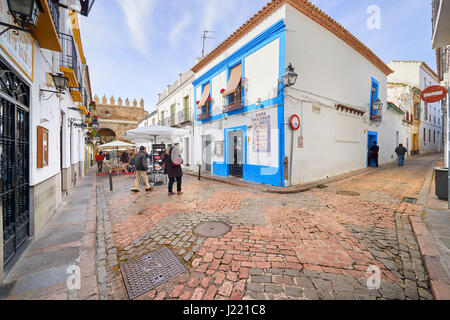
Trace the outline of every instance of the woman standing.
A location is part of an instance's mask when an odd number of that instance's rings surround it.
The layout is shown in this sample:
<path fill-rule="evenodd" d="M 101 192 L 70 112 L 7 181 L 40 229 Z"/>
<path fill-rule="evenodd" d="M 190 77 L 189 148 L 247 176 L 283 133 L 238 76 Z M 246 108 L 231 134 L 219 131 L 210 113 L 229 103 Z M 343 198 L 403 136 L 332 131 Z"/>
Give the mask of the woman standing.
<path fill-rule="evenodd" d="M 177 185 L 177 194 L 180 195 L 182 194 L 181 187 L 183 174 L 181 165 L 183 162 L 182 158 L 181 158 L 179 145 L 178 144 L 171 148 L 168 155 L 166 155 L 166 165 L 169 178 L 168 193 L 170 195 L 174 195 L 173 190 L 173 185 L 176 179 Z"/>

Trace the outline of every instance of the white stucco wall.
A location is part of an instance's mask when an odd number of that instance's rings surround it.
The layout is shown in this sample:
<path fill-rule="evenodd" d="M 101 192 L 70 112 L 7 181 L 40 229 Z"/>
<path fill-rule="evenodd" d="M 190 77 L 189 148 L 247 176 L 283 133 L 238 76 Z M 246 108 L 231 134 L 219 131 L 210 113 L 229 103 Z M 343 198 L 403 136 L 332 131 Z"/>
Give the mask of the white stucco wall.
<path fill-rule="evenodd" d="M 244 45 L 261 33 L 269 27 L 277 22 L 281 19 L 285 19 L 286 15 L 286 6 L 288 5 L 283 5 L 275 11 L 246 34 L 242 38 L 238 40 L 234 43 L 222 53 L 216 57 L 197 72 L 196 77 L 197 78 L 223 60 Z"/>
<path fill-rule="evenodd" d="M 73 102 L 72 98 L 68 91 L 59 97 L 46 92 L 42 98 L 38 97 L 40 88 L 54 91 L 54 87 L 47 87 L 46 82 L 45 73 L 52 73 L 52 57 L 53 53 L 47 50 L 38 48 L 36 43 L 34 59 L 34 81 L 31 87 L 31 103 L 30 116 L 31 126 L 30 165 L 31 169 L 30 184 L 32 186 L 36 185 L 56 175 L 61 171 L 60 158 L 60 149 L 62 146 L 63 152 L 63 168 L 68 168 L 72 165 L 84 160 L 84 138 L 79 128 L 72 127 L 72 138 L 70 135 L 69 118 L 78 119 L 78 123 L 83 119 L 82 115 L 78 112 L 70 110 L 69 107 L 77 107 L 78 103 Z M 44 126 L 49 132 L 49 166 L 39 169 L 37 167 L 37 125 Z M 63 146 L 60 145 L 60 135 L 61 111 L 66 115 L 63 126 Z"/>
<path fill-rule="evenodd" d="M 302 129 L 293 133 L 293 157 L 292 184 L 303 183 L 367 167 L 367 131 L 374 131 L 378 133 L 378 143 L 387 147 L 380 149 L 380 163 L 391 160 L 391 146 L 387 146 L 392 139 L 393 130 L 388 119 L 392 114 L 386 112 L 386 93 L 387 79 L 386 75 L 358 52 L 332 33 L 291 7 L 287 6 L 286 31 L 286 64 L 292 63 L 299 76 L 295 86 L 287 89 L 285 116 L 285 123 L 288 123 L 292 113 L 301 116 Z M 367 111 L 370 102 L 371 84 L 372 77 L 379 82 L 379 97 L 383 104 L 383 123 L 378 127 L 368 121 L 368 111 L 363 117 L 337 111 L 335 107 L 338 103 Z M 290 156 L 292 130 L 286 125 L 286 155 Z M 313 112 L 312 104 L 320 105 L 320 114 Z M 303 136 L 303 148 L 298 147 L 298 136 Z"/>
<path fill-rule="evenodd" d="M 184 102 L 185 97 L 188 97 L 189 105 L 189 113 L 190 119 L 194 120 L 194 106 L 196 106 L 194 99 L 194 89 L 192 82 L 194 78 L 193 74 L 190 76 L 186 74 L 182 77 L 179 77 L 179 79 L 170 89 L 170 93 L 160 100 L 157 105 L 158 114 L 148 119 L 148 125 L 153 125 L 152 119 L 155 119 L 155 124 L 158 125 L 158 120 L 162 120 L 162 112 L 164 112 L 164 118 L 167 120 L 171 113 L 171 106 L 175 104 L 175 124 L 179 124 L 178 117 L 178 113 L 184 110 L 185 107 Z M 195 146 L 192 142 L 193 132 L 192 127 L 192 123 L 188 122 L 189 123 L 180 124 L 180 127 L 188 131 L 188 135 L 173 140 L 174 143 L 179 143 L 183 149 L 182 156 L 184 160 L 184 166 L 188 165 L 192 166 L 194 159 L 193 155 Z M 166 123 L 161 123 L 162 127 L 166 125 Z M 190 150 L 186 150 L 188 146 Z"/>
<path fill-rule="evenodd" d="M 426 103 L 421 101 L 422 106 L 421 109 L 420 142 L 420 149 L 421 153 L 441 152 L 442 148 L 441 133 L 442 135 L 442 122 L 440 126 L 438 119 L 442 119 L 441 102 L 433 103 Z M 430 86 L 439 85 L 439 83 L 435 76 L 431 74 L 428 70 L 423 67 L 420 67 L 419 72 L 419 87 L 422 91 Z M 426 119 L 425 109 L 428 105 L 428 116 Z M 426 134 L 424 140 L 424 129 Z M 431 140 L 430 137 L 430 132 L 431 134 Z"/>
<path fill-rule="evenodd" d="M 255 103 L 259 99 L 263 101 L 275 98 L 278 94 L 279 64 L 278 62 L 280 58 L 280 43 L 279 39 L 276 39 L 267 45 L 250 55 L 245 60 L 245 75 L 247 88 L 245 98 L 245 104 L 247 105 Z"/>
<path fill-rule="evenodd" d="M 217 156 L 215 151 L 216 141 L 225 141 L 224 129 L 246 126 L 248 135 L 244 138 L 247 144 L 246 152 L 243 156 L 247 158 L 247 165 L 279 167 L 279 141 L 277 105 L 273 106 L 265 104 L 256 110 L 236 115 L 226 117 L 222 119 L 204 123 L 195 128 L 195 140 L 196 144 L 195 157 L 195 163 L 202 162 L 204 155 L 202 148 L 202 136 L 211 135 L 212 143 L 212 162 L 223 163 L 231 162 L 223 156 Z M 275 39 L 252 53 L 241 57 L 244 80 L 244 105 L 248 106 L 277 97 L 278 93 L 277 89 L 279 76 L 280 40 Z M 218 63 L 225 59 L 268 28 L 284 17 L 284 7 L 278 10 L 240 40 L 233 45 L 211 63 L 204 67 L 196 75 L 196 79 Z M 261 111 L 270 118 L 270 152 L 259 152 L 253 149 L 254 129 L 252 125 L 252 119 Z M 218 116 L 223 114 L 224 100 L 220 90 L 227 88 L 228 76 L 228 70 L 223 70 L 211 79 L 212 116 Z M 202 84 L 196 87 L 196 101 L 200 100 L 202 95 Z M 228 145 L 224 144 L 224 153 Z"/>

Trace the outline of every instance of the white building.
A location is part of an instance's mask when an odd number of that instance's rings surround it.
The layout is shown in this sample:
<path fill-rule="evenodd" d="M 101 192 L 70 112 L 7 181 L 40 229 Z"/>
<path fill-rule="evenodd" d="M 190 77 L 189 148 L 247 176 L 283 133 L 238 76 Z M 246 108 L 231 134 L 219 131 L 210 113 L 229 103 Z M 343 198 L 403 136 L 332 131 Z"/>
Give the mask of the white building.
<path fill-rule="evenodd" d="M 368 149 L 376 140 L 381 147 L 379 159 L 381 164 L 392 161 L 395 147 L 395 136 L 401 123 L 401 117 L 388 110 L 386 100 L 387 75 L 393 72 L 375 54 L 335 21 L 307 1 L 289 0 L 274 0 L 267 4 L 264 8 L 191 69 L 195 73 L 194 94 L 196 102 L 194 140 L 195 149 L 194 162 L 201 163 L 203 169 L 219 176 L 238 176 L 245 180 L 283 187 L 307 182 L 359 169 L 368 166 Z M 290 63 L 299 75 L 295 85 L 284 88 L 280 83 Z M 289 124 L 294 114 L 300 118 L 300 129 L 293 131 Z M 378 98 L 383 105 L 382 109 L 376 110 Z M 392 126 L 397 121 L 400 125 Z"/>
<path fill-rule="evenodd" d="M 444 113 L 444 118 L 445 128 L 444 132 L 445 150 L 445 167 L 448 167 L 448 147 L 450 139 L 449 131 L 450 133 L 450 118 L 448 117 L 450 110 L 450 29 L 450 1 L 436 0 L 432 0 L 432 23 L 433 27 L 432 44 L 432 48 L 436 50 L 438 74 L 440 83 L 447 91 L 447 95 L 441 102 L 442 109 Z"/>
<path fill-rule="evenodd" d="M 419 140 L 419 152 L 423 154 L 435 152 L 440 152 L 442 149 L 442 138 L 443 126 L 441 102 L 429 103 L 419 100 L 409 93 L 409 102 L 415 105 L 420 101 L 420 111 L 416 114 L 421 116 L 415 118 L 416 122 L 415 124 L 418 134 L 412 138 L 413 144 L 417 144 L 417 140 Z M 405 85 L 408 90 L 416 88 L 422 91 L 431 86 L 439 84 L 438 77 L 434 71 L 423 61 L 393 61 L 388 65 L 395 71 L 388 78 L 389 83 L 396 85 Z M 395 92 L 390 92 L 395 96 Z"/>
<path fill-rule="evenodd" d="M 138 124 L 138 128 L 143 127 L 145 127 L 151 125 L 158 125 L 159 118 L 158 115 L 158 110 L 155 110 L 142 119 Z"/>
<path fill-rule="evenodd" d="M 418 105 L 417 110 L 420 111 L 420 90 L 414 87 L 401 83 L 388 83 L 387 95 L 388 103 L 388 107 L 392 105 L 392 110 L 399 110 L 402 115 L 401 127 L 398 128 L 398 136 L 396 133 L 396 145 L 402 143 L 408 151 L 408 156 L 420 153 L 419 152 L 420 139 L 418 137 L 420 133 L 420 113 L 415 120 L 415 114 L 416 106 Z"/>
<path fill-rule="evenodd" d="M 53 1 L 40 0 L 43 10 L 40 14 L 33 35 L 20 31 L 16 34 L 11 29 L 0 36 L 0 65 L 1 145 L 1 179 L 0 242 L 0 283 L 2 279 L 2 267 L 12 259 L 21 245 L 30 237 L 38 235 L 70 190 L 85 172 L 85 154 L 89 155 L 89 148 L 85 148 L 85 132 L 79 127 L 85 120 L 86 109 L 90 96 L 90 88 L 85 59 L 82 48 L 77 14 L 56 6 Z M 63 73 L 69 80 L 63 94 L 56 94 L 51 74 Z M 14 24 L 12 17 L 8 13 L 7 0 L 0 0 L 0 20 L 5 23 Z M 5 26 L 0 26 L 0 32 L 6 30 Z"/>
<path fill-rule="evenodd" d="M 176 82 L 166 88 L 164 92 L 158 95 L 157 111 L 158 113 L 158 125 L 181 128 L 186 130 L 190 133 L 184 137 L 176 139 L 172 142 L 180 143 L 183 151 L 182 156 L 184 160 L 184 166 L 191 169 L 194 167 L 193 156 L 193 151 L 195 147 L 192 142 L 192 138 L 194 134 L 193 128 L 194 100 L 194 95 L 192 82 L 194 79 L 194 73 L 189 70 L 183 74 L 179 74 Z"/>

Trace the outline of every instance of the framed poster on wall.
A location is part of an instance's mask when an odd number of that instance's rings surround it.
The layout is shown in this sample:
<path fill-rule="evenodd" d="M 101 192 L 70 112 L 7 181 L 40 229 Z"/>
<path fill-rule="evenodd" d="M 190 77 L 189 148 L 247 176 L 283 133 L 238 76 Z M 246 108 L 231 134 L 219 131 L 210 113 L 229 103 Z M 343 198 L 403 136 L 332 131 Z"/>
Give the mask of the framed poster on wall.
<path fill-rule="evenodd" d="M 270 121 L 271 116 L 265 112 L 258 112 L 253 115 L 252 119 L 253 137 L 253 151 L 260 153 L 271 153 L 271 125 Z"/>
<path fill-rule="evenodd" d="M 220 157 L 224 155 L 224 141 L 216 141 L 215 144 L 215 155 Z"/>

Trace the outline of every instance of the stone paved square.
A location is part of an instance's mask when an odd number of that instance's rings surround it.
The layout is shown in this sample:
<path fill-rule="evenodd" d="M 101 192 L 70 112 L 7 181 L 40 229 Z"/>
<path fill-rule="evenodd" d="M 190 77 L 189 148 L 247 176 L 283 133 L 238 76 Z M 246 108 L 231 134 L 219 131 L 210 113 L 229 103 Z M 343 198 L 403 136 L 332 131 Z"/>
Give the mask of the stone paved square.
<path fill-rule="evenodd" d="M 401 172 L 393 166 L 376 169 L 304 192 L 293 194 L 273 194 L 256 189 L 235 186 L 203 179 L 199 180 L 188 175 L 184 177 L 184 195 L 169 197 L 165 186 L 156 187 L 152 193 L 129 193 L 132 178 L 126 176 L 114 177 L 114 192 L 109 192 L 108 180 L 97 176 L 97 210 L 101 211 L 99 228 L 104 231 L 104 237 L 100 236 L 96 247 L 105 250 L 105 255 L 97 256 L 97 266 L 105 270 L 99 278 L 100 297 L 106 299 L 128 299 L 119 270 L 119 265 L 165 246 L 171 249 L 188 266 L 189 272 L 176 277 L 141 296 L 137 299 L 221 299 L 240 300 L 261 299 L 326 300 L 387 299 L 432 299 L 431 289 L 416 239 L 413 233 L 409 217 L 421 211 L 420 205 L 402 202 L 405 196 L 418 197 L 435 156 L 426 156 L 411 161 Z M 222 221 L 232 226 L 230 232 L 218 238 L 203 238 L 193 232 L 200 223 Z M 379 289 L 369 289 L 367 283 L 371 273 L 367 273 L 370 266 L 378 268 L 382 283 Z"/>

